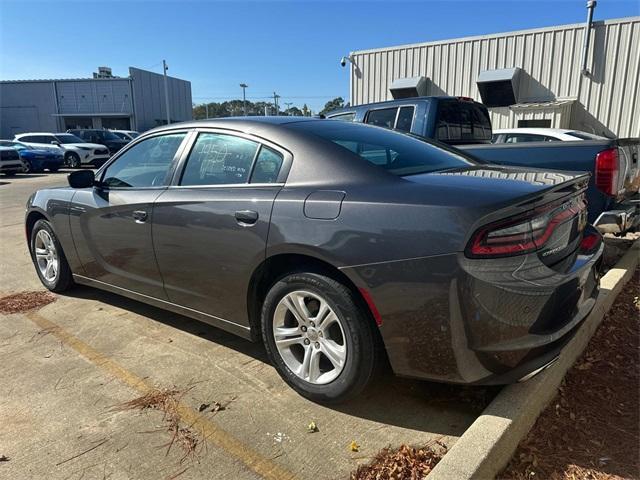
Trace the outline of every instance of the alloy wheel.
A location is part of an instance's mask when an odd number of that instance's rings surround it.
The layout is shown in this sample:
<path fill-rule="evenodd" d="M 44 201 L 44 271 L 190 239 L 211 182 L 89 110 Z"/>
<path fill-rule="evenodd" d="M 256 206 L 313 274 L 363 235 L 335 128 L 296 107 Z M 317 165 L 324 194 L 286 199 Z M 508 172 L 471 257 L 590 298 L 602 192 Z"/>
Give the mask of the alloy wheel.
<path fill-rule="evenodd" d="M 273 323 L 273 333 L 277 351 L 287 366 L 296 376 L 312 384 L 321 385 L 329 383 L 337 378 L 343 370 L 347 356 L 347 345 L 342 322 L 324 298 L 308 291 L 297 290 L 289 293 L 282 298 L 275 309 Z"/>
<path fill-rule="evenodd" d="M 34 244 L 35 255 L 38 268 L 43 278 L 48 282 L 54 283 L 59 273 L 59 261 L 58 256 L 54 242 L 51 236 L 46 230 L 42 229 L 37 232 Z"/>

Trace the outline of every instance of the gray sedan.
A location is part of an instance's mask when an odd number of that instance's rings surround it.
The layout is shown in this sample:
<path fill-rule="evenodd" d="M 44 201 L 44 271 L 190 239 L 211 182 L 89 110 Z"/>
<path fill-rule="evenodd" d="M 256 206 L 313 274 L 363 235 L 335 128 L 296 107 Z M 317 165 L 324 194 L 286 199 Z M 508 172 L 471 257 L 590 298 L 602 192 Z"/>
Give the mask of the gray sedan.
<path fill-rule="evenodd" d="M 255 341 L 262 341 L 275 368 L 296 391 L 316 401 L 337 402 L 359 393 L 371 379 L 376 365 L 385 355 L 398 375 L 456 383 L 488 384 L 509 383 L 530 376 L 552 362 L 594 305 L 603 246 L 601 237 L 587 222 L 584 196 L 588 174 L 548 172 L 488 165 L 442 145 L 376 127 L 331 120 L 257 117 L 173 124 L 147 132 L 122 149 L 96 173 L 80 170 L 69 175 L 70 188 L 38 190 L 27 204 L 26 228 L 31 256 L 43 285 L 59 293 L 79 283 L 104 289 L 206 322 Z"/>

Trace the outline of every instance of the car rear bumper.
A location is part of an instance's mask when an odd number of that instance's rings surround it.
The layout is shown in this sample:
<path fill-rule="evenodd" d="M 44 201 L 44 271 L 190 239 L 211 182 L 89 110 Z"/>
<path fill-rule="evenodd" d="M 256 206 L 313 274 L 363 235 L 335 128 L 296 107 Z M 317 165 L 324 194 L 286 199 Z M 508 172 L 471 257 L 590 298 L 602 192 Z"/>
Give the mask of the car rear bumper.
<path fill-rule="evenodd" d="M 636 231 L 640 223 L 640 197 L 636 194 L 635 198 L 616 205 L 610 210 L 601 213 L 595 221 L 594 224 L 602 234 L 609 233 L 618 235 L 622 235 L 630 231 Z"/>
<path fill-rule="evenodd" d="M 600 234 L 592 227 L 588 227 L 588 235 L 593 241 L 584 243 L 558 270 L 547 267 L 533 254 L 490 260 L 467 259 L 462 253 L 341 269 L 360 287 L 367 289 L 381 316 L 380 332 L 393 370 L 397 375 L 455 383 L 476 384 L 503 384 L 515 382 L 543 367 L 556 358 L 565 344 L 571 339 L 593 307 L 599 290 L 599 273 L 604 245 Z"/>

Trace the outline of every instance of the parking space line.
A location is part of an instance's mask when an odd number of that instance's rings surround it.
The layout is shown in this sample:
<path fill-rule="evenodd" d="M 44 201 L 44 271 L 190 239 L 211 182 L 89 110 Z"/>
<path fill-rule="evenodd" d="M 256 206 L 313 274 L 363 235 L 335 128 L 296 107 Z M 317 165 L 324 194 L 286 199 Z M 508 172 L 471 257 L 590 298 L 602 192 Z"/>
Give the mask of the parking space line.
<path fill-rule="evenodd" d="M 256 473 L 266 479 L 294 479 L 295 475 L 249 447 L 195 410 L 179 401 L 177 412 L 184 423 L 192 426 L 197 430 L 202 431 L 204 439 L 225 450 L 239 460 Z M 46 330 L 58 338 L 61 342 L 74 350 L 91 363 L 101 368 L 131 388 L 138 390 L 143 395 L 155 389 L 152 384 L 123 367 L 107 356 L 101 353 L 60 326 L 35 312 L 31 312 L 25 316 L 32 321 L 42 329 Z"/>

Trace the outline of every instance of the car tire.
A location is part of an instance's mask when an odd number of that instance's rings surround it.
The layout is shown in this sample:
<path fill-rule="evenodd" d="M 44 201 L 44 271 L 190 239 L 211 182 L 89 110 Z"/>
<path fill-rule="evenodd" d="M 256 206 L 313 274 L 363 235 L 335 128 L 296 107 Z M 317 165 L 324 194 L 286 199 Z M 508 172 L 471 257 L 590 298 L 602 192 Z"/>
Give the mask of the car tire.
<path fill-rule="evenodd" d="M 362 308 L 353 291 L 334 279 L 317 273 L 293 273 L 279 280 L 271 287 L 264 301 L 261 316 L 262 336 L 269 358 L 284 381 L 301 395 L 314 401 L 325 403 L 339 403 L 361 392 L 370 381 L 375 370 L 378 355 L 376 346 L 373 322 Z M 305 308 L 297 310 L 298 316 L 288 307 L 301 298 Z M 326 311 L 326 306 L 330 310 L 322 320 L 320 310 Z"/>
<path fill-rule="evenodd" d="M 46 288 L 54 292 L 62 292 L 72 287 L 74 283 L 71 271 L 65 256 L 63 250 L 51 225 L 47 220 L 41 219 L 36 222 L 32 230 L 29 246 L 32 260 L 41 281 Z M 53 265 L 49 266 L 51 262 Z"/>
<path fill-rule="evenodd" d="M 77 154 L 73 152 L 70 152 L 66 155 L 65 160 L 67 164 L 68 164 L 70 168 L 72 168 L 76 169 L 81 168 L 81 162 L 80 158 Z"/>

